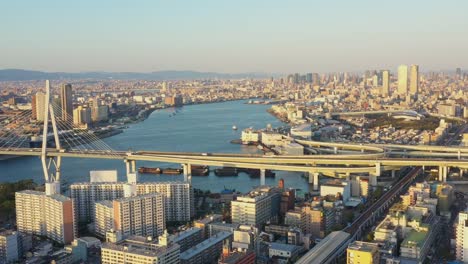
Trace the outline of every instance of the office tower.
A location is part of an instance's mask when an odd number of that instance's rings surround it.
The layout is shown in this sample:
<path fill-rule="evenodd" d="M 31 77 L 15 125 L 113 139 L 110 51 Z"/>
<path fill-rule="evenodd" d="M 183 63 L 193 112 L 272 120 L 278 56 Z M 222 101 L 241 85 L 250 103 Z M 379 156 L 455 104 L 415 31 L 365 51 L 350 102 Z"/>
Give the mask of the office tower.
<path fill-rule="evenodd" d="M 398 68 L 398 90 L 397 90 L 399 95 L 406 95 L 408 91 L 408 66 L 406 65 L 400 65 Z"/>
<path fill-rule="evenodd" d="M 306 76 L 306 82 L 308 83 L 312 83 L 313 74 L 311 73 L 307 73 Z"/>
<path fill-rule="evenodd" d="M 105 237 L 106 233 L 107 232 L 111 230 L 115 229 L 114 224 L 113 213 L 114 215 L 113 206 L 113 202 L 108 200 L 103 200 L 105 201 L 99 201 L 95 203 L 95 215 L 94 219 L 95 233 L 101 237 Z"/>
<path fill-rule="evenodd" d="M 461 77 L 462 73 L 461 68 L 456 68 L 456 75 L 457 77 Z"/>
<path fill-rule="evenodd" d="M 44 236 L 63 244 L 67 244 L 74 240 L 75 234 L 75 227 L 76 229 L 74 218 L 73 203 L 71 199 L 62 195 L 58 194 L 48 196 L 43 192 L 27 190 L 25 191 L 16 192 L 15 196 L 16 202 L 16 209 L 17 225 L 18 231 L 30 234 Z"/>
<path fill-rule="evenodd" d="M 91 113 L 91 109 L 80 106 L 79 106 L 73 110 L 73 123 L 77 125 L 84 124 L 89 124 L 92 122 Z"/>
<path fill-rule="evenodd" d="M 281 193 L 279 189 L 265 186 L 263 186 L 253 190 L 247 195 L 238 197 L 237 200 L 231 202 L 231 212 L 232 222 L 245 225 L 251 225 L 258 226 L 276 218 L 278 216 L 281 199 Z"/>
<path fill-rule="evenodd" d="M 419 90 L 419 66 L 417 65 L 411 65 L 410 68 L 410 95 L 411 95 L 415 98 L 417 97 Z"/>
<path fill-rule="evenodd" d="M 223 248 L 224 241 L 231 239 L 233 233 L 225 232 L 221 232 L 205 240 L 194 247 L 191 248 L 180 254 L 180 264 L 196 264 L 213 263 L 217 263 L 217 261 L 221 256 Z"/>
<path fill-rule="evenodd" d="M 133 236 L 115 243 L 104 243 L 101 248 L 101 262 L 104 264 L 118 264 L 122 263 L 131 264 L 179 264 L 179 258 L 180 254 L 179 249 L 179 245 L 171 242 L 166 244 L 162 243 L 157 243 L 153 241 L 149 241 L 144 237 Z"/>
<path fill-rule="evenodd" d="M 458 218 L 456 224 L 456 229 L 455 227 L 456 233 L 456 242 L 455 246 L 456 252 L 456 259 L 465 263 L 468 262 L 468 211 L 463 211 L 458 214 Z"/>
<path fill-rule="evenodd" d="M 33 118 L 36 117 L 34 118 L 38 121 L 43 121 L 44 119 L 45 103 L 46 97 L 44 93 L 38 92 L 34 97 L 34 103 L 35 111 L 34 110 L 33 113 Z M 34 112 L 35 112 L 35 116 L 34 117 Z"/>
<path fill-rule="evenodd" d="M 383 70 L 382 73 L 382 96 L 386 97 L 390 95 L 390 72 L 387 70 Z"/>
<path fill-rule="evenodd" d="M 320 77 L 318 73 L 313 73 L 313 85 L 320 85 L 321 81 L 320 83 Z"/>
<path fill-rule="evenodd" d="M 21 256 L 20 251 L 20 245 L 21 247 L 20 237 L 18 233 L 10 230 L 3 230 L 5 231 L 0 231 L 0 263 L 15 263 L 19 260 Z"/>
<path fill-rule="evenodd" d="M 69 120 L 73 117 L 73 109 L 72 92 L 72 88 L 71 84 L 62 84 L 61 86 L 60 93 L 60 97 L 62 113 L 62 120 L 65 121 L 71 121 L 73 120 Z"/>
<path fill-rule="evenodd" d="M 37 101 L 36 96 L 36 94 L 34 94 L 33 96 L 32 94 L 31 105 L 31 111 L 32 109 L 31 117 L 33 120 L 37 120 L 37 115 L 36 102 L 37 104 L 36 99 Z"/>
<path fill-rule="evenodd" d="M 163 196 L 157 193 L 151 193 L 153 194 L 148 194 L 118 199 L 113 201 L 113 208 L 114 212 L 113 217 L 115 229 L 121 232 L 124 237 L 135 235 L 140 236 L 151 236 L 155 237 L 163 234 L 165 227 Z"/>
<path fill-rule="evenodd" d="M 348 245 L 347 252 L 347 263 L 350 264 L 360 263 L 373 264 L 380 264 L 380 255 L 379 248 L 378 244 L 372 243 L 368 243 L 360 241 L 355 241 Z"/>

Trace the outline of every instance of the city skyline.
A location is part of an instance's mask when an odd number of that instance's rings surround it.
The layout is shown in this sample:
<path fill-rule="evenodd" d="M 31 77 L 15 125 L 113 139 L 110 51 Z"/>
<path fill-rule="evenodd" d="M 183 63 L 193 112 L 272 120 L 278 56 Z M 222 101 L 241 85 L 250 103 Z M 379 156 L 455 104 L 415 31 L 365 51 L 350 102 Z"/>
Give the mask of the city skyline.
<path fill-rule="evenodd" d="M 394 69 L 401 64 L 421 64 L 425 71 L 451 70 L 457 67 L 465 68 L 468 55 L 463 51 L 468 42 L 466 35 L 468 26 L 463 11 L 468 3 L 455 1 L 445 2 L 427 1 L 422 4 L 399 1 L 375 6 L 369 1 L 324 3 L 299 1 L 285 3 L 268 1 L 268 10 L 262 2 L 218 3 L 211 1 L 192 3 L 169 3 L 140 1 L 136 3 L 111 2 L 104 1 L 97 3 L 87 1 L 71 4 L 63 4 L 47 1 L 40 4 L 10 2 L 1 4 L 2 10 L 7 10 L 0 20 L 3 25 L 12 24 L 16 26 L 3 30 L 5 39 L 10 40 L 1 44 L 4 53 L 0 68 L 15 68 L 59 72 L 103 71 L 120 72 L 148 72 L 164 70 L 189 70 L 228 73 L 252 72 L 275 73 L 302 72 L 326 72 L 363 71 L 367 69 Z"/>

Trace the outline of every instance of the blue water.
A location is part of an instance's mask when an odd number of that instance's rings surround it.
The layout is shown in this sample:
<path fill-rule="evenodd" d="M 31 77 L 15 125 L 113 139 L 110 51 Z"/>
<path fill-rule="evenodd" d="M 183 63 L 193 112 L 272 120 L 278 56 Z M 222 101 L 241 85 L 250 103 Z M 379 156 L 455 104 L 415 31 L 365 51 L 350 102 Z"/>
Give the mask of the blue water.
<path fill-rule="evenodd" d="M 228 102 L 187 106 L 177 109 L 172 108 L 155 111 L 145 121 L 132 125 L 121 134 L 103 140 L 115 150 L 141 150 L 228 153 L 258 153 L 257 147 L 231 144 L 231 140 L 240 138 L 241 132 L 246 127 L 263 128 L 270 124 L 275 127 L 283 124 L 265 111 L 270 107 L 266 105 L 247 105 L 242 101 Z M 118 170 L 120 180 L 125 180 L 125 164 L 121 161 L 113 160 L 81 159 L 63 158 L 62 163 L 62 180 L 69 183 L 89 180 L 89 170 Z M 42 169 L 39 157 L 24 157 L 0 162 L 0 181 L 14 181 L 31 178 L 38 182 L 43 183 Z M 236 177 L 219 177 L 212 174 L 206 177 L 192 177 L 193 187 L 218 192 L 225 187 L 245 192 L 259 184 L 259 179 L 251 179 L 248 175 L 240 174 Z M 308 190 L 308 183 L 300 177 L 300 173 L 288 172 L 276 172 L 276 178 L 266 178 L 266 184 L 277 185 L 277 180 L 284 177 L 286 187 L 298 188 Z M 182 180 L 184 176 L 154 175 L 140 175 L 140 181 L 165 181 Z M 143 166 L 152 167 L 180 167 L 180 164 L 173 164 L 150 162 L 137 162 L 137 167 Z M 233 125 L 238 127 L 237 131 L 232 130 Z"/>

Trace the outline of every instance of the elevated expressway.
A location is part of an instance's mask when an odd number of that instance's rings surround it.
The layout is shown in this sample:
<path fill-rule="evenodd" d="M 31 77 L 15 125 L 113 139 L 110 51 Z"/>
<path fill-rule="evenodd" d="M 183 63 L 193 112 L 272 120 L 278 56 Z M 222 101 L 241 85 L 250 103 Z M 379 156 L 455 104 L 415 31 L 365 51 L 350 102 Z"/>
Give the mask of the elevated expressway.
<path fill-rule="evenodd" d="M 380 176 L 382 171 L 394 171 L 407 166 L 434 166 L 439 167 L 441 180 L 446 179 L 448 168 L 455 167 L 468 170 L 468 148 L 461 147 L 419 146 L 395 145 L 367 145 L 296 140 L 296 142 L 305 146 L 316 147 L 323 149 L 332 149 L 335 154 L 290 156 L 281 156 L 234 154 L 142 151 L 88 151 L 47 149 L 47 155 L 51 157 L 105 159 L 114 159 L 126 161 L 127 167 L 127 173 L 136 173 L 136 161 L 149 161 L 175 163 L 183 164 L 185 180 L 190 180 L 191 176 L 190 165 L 203 165 L 259 169 L 261 173 L 261 184 L 264 183 L 264 170 L 272 170 L 304 172 L 309 174 L 309 180 L 317 188 L 319 174 L 332 177 L 347 177 L 351 174 L 368 174 L 372 184 L 376 183 L 376 176 Z M 6 149 L 0 148 L 0 155 L 41 156 L 41 149 L 10 148 Z"/>

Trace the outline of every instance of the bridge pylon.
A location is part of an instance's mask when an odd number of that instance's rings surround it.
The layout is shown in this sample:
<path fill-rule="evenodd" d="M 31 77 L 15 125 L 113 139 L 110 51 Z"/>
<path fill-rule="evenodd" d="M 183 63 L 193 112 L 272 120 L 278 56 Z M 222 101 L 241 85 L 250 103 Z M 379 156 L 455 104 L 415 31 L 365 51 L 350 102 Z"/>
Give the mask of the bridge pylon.
<path fill-rule="evenodd" d="M 61 156 L 49 157 L 47 154 L 48 149 L 47 146 L 47 142 L 49 130 L 49 118 L 52 125 L 52 130 L 54 137 L 55 148 L 59 151 L 61 150 L 60 140 L 59 139 L 56 121 L 53 107 L 50 103 L 50 84 L 49 80 L 46 80 L 46 94 L 44 112 L 43 133 L 42 138 L 41 161 L 45 180 L 46 194 L 49 195 L 60 193 L 60 184 Z"/>

